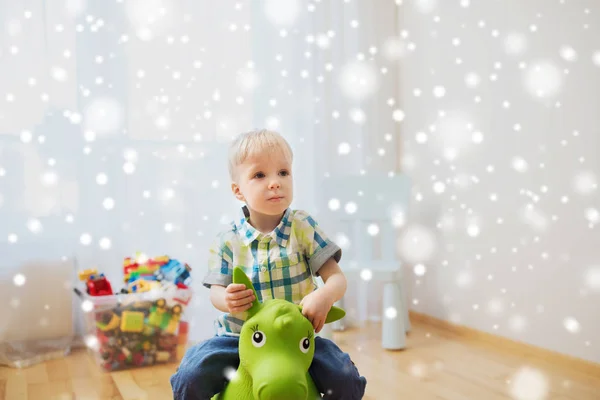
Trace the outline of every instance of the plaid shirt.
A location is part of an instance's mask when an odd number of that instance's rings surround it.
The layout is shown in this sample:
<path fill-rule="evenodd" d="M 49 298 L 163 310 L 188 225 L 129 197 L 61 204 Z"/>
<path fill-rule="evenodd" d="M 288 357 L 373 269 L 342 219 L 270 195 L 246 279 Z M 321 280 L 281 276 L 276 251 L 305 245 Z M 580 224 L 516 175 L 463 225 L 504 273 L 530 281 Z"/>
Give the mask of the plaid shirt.
<path fill-rule="evenodd" d="M 332 257 L 339 262 L 341 255 L 341 249 L 325 235 L 313 218 L 304 211 L 287 209 L 277 227 L 271 233 L 263 234 L 248 223 L 248 210 L 245 205 L 241 210 L 238 220 L 231 222 L 230 228 L 219 234 L 216 241 L 210 250 L 208 270 L 202 284 L 209 288 L 214 284 L 226 286 L 232 283 L 232 275 L 234 266 L 242 267 L 250 278 L 260 302 L 273 298 L 284 299 L 297 304 L 307 295 L 316 289 L 314 278 L 323 264 Z M 214 321 L 217 336 L 238 336 L 242 326 L 247 317 L 247 312 L 240 313 L 224 313 Z"/>

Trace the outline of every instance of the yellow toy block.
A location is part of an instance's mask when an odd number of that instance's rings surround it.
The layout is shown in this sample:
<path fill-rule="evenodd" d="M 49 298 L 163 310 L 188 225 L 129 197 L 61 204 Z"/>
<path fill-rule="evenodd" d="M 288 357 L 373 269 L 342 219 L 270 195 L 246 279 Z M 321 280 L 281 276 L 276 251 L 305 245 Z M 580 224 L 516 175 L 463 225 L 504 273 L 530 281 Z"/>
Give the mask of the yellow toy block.
<path fill-rule="evenodd" d="M 135 311 L 123 311 L 121 317 L 121 332 L 142 332 L 144 328 L 144 313 Z"/>
<path fill-rule="evenodd" d="M 151 291 L 151 290 L 160 288 L 160 283 L 155 281 L 150 281 L 142 279 L 139 279 L 135 281 L 128 284 L 128 293 L 139 293 Z"/>
<path fill-rule="evenodd" d="M 169 322 L 165 329 L 163 330 L 167 333 L 171 334 L 175 334 L 179 325 L 179 318 L 172 317 L 169 321 Z"/>
<path fill-rule="evenodd" d="M 88 269 L 81 271 L 78 273 L 78 277 L 80 281 L 87 281 L 91 275 L 95 275 L 98 274 L 97 269 Z"/>
<path fill-rule="evenodd" d="M 96 322 L 97 327 L 101 330 L 107 332 L 105 331 L 110 331 L 115 329 L 118 327 L 121 320 L 116 314 L 113 314 L 110 320 L 110 321 L 105 324 L 101 322 Z"/>
<path fill-rule="evenodd" d="M 160 263 L 167 263 L 170 259 L 170 257 L 165 255 L 163 256 L 158 256 L 153 258 L 154 261 Z"/>

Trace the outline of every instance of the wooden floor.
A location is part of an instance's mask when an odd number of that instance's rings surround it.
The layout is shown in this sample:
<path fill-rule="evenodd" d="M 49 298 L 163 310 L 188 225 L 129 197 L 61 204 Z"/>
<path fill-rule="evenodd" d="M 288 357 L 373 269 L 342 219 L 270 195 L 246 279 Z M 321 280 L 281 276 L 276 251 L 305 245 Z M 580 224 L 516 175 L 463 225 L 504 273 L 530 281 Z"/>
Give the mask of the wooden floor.
<path fill-rule="evenodd" d="M 371 324 L 363 328 L 335 333 L 335 339 L 342 349 L 348 352 L 361 372 L 368 380 L 365 399 L 452 400 L 494 400 L 498 399 L 525 400 L 600 400 L 600 369 L 580 370 L 532 355 L 527 356 L 520 352 L 500 350 L 483 341 L 467 340 L 441 328 L 417 322 L 408 338 L 408 349 L 396 353 L 380 349 L 379 324 Z M 0 399 L 12 400 L 89 399 L 172 399 L 169 380 L 177 365 L 173 364 L 104 374 L 84 351 L 77 351 L 64 359 L 51 361 L 22 370 L 0 367 Z"/>

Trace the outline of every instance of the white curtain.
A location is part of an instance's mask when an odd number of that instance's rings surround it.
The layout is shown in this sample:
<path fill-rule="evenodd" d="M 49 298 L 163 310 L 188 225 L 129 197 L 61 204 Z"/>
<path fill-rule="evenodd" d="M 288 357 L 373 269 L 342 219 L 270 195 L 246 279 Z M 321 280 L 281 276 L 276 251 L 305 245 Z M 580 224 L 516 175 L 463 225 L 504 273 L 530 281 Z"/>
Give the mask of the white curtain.
<path fill-rule="evenodd" d="M 293 206 L 319 215 L 319 183 L 326 174 L 359 174 L 361 170 L 385 173 L 397 169 L 398 122 L 403 117 L 397 96 L 398 72 L 395 58 L 404 50 L 397 34 L 398 14 L 394 1 L 223 1 L 159 0 L 91 1 L 79 0 L 18 2 L 1 0 L 0 10 L 3 32 L 0 38 L 0 242 L 5 256 L 0 271 L 3 278 L 11 278 L 20 262 L 30 257 L 76 256 L 80 268 L 99 267 L 120 288 L 122 259 L 140 250 L 151 256 L 165 254 L 192 264 L 196 298 L 189 315 L 193 318 L 192 340 L 211 335 L 214 312 L 208 300 L 208 291 L 201 286 L 209 242 L 220 228 L 236 214 L 239 204 L 230 196 L 225 157 L 227 143 L 234 134 L 257 127 L 277 129 L 288 138 L 295 152 L 296 197 Z"/>

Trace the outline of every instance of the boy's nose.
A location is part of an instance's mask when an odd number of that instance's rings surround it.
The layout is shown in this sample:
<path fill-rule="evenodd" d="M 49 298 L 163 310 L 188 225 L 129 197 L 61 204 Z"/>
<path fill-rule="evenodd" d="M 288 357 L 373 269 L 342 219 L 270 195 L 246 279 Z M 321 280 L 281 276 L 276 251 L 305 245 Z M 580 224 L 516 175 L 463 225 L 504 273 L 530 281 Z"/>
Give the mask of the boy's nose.
<path fill-rule="evenodd" d="M 280 188 L 280 184 L 278 180 L 274 180 L 270 182 L 269 187 L 270 189 L 279 188 Z"/>

